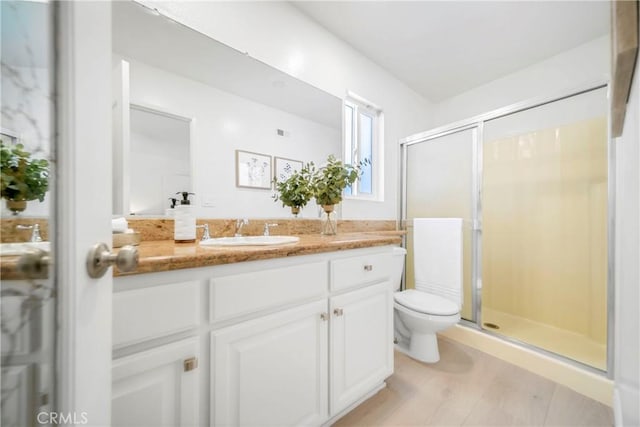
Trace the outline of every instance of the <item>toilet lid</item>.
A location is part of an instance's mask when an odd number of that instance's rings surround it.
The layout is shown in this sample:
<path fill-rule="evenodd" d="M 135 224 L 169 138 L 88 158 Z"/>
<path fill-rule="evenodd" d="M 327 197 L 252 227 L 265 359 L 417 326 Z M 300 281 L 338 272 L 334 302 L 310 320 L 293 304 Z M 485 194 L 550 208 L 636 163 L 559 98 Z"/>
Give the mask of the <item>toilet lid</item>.
<path fill-rule="evenodd" d="M 411 289 L 400 292 L 395 292 L 394 297 L 395 301 L 401 305 L 415 311 L 426 314 L 441 315 L 456 315 L 459 311 L 459 307 L 454 302 L 439 296 Z"/>

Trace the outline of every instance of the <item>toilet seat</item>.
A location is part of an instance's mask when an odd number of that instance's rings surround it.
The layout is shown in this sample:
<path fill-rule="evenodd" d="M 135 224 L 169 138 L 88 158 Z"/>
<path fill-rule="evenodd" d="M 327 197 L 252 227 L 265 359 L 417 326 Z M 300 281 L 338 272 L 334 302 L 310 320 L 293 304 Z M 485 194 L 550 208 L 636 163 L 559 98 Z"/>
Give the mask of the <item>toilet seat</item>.
<path fill-rule="evenodd" d="M 443 316 L 447 316 L 454 315 L 459 313 L 459 308 L 457 304 L 445 298 L 435 295 L 413 289 L 409 289 L 401 292 L 394 293 L 394 300 L 402 306 L 420 313 Z"/>

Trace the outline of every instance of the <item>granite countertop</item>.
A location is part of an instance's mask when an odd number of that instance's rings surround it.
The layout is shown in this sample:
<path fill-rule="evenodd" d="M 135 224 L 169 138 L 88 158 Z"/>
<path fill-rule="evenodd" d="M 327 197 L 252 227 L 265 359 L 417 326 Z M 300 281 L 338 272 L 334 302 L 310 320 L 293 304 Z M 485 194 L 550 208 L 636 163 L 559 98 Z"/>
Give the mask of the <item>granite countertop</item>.
<path fill-rule="evenodd" d="M 173 240 L 151 241 L 144 241 L 138 246 L 139 254 L 139 265 L 135 272 L 127 273 L 122 273 L 114 269 L 114 276 L 121 276 L 209 266 L 241 262 L 311 254 L 369 247 L 400 244 L 405 231 L 376 231 L 370 232 L 342 233 L 332 236 L 323 236 L 316 234 L 309 234 L 299 235 L 300 240 L 296 243 L 279 245 L 261 246 L 203 247 L 196 243 L 190 244 L 176 244 Z M 12 280 L 27 279 L 17 270 L 18 256 L 0 258 L 0 277 L 4 280 Z"/>
<path fill-rule="evenodd" d="M 331 236 L 325 236 L 310 234 L 296 236 L 301 239 L 296 243 L 279 245 L 261 246 L 203 247 L 197 244 L 177 244 L 172 241 L 151 241 L 143 242 L 138 246 L 140 259 L 136 272 L 126 273 L 114 272 L 114 276 L 120 276 L 208 266 L 310 254 L 378 246 L 400 244 L 405 231 L 385 231 L 379 232 L 344 233 Z"/>

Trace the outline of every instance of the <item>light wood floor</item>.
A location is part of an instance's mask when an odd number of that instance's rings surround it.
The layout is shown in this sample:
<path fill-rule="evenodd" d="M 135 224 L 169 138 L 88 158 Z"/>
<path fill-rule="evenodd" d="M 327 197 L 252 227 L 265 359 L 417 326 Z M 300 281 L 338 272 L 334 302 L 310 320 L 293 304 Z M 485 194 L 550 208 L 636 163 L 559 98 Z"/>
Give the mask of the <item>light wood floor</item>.
<path fill-rule="evenodd" d="M 441 361 L 435 364 L 423 364 L 397 352 L 395 356 L 395 373 L 387 381 L 387 387 L 363 403 L 337 422 L 335 426 L 448 426 L 458 425 L 495 426 L 613 426 L 613 415 L 609 407 L 575 392 L 563 386 L 477 350 L 446 339 L 439 339 Z"/>

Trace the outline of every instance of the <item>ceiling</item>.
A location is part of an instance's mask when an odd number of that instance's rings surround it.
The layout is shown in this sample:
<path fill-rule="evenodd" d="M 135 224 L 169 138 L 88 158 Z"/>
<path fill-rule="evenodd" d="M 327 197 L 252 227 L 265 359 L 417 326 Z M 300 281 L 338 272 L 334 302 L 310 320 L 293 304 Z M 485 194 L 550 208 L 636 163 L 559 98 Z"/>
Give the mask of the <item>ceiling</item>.
<path fill-rule="evenodd" d="M 564 51 L 609 33 L 609 1 L 344 1 L 334 2 L 312 1 L 291 2 L 300 11 L 349 44 L 429 100 L 437 102 L 509 74 Z"/>

